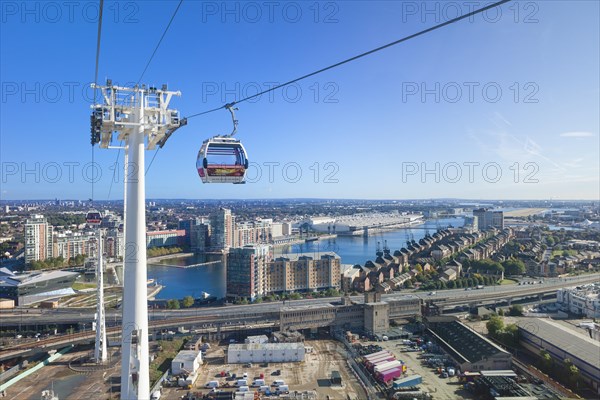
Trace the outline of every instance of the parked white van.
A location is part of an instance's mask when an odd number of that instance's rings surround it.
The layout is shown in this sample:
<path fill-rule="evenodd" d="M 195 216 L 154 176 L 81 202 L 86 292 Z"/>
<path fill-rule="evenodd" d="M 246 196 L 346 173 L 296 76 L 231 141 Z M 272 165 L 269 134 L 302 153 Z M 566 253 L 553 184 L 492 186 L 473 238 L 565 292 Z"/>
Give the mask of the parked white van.
<path fill-rule="evenodd" d="M 259 387 L 265 385 L 265 380 L 263 379 L 255 379 L 252 386 L 257 387 Z"/>
<path fill-rule="evenodd" d="M 283 394 L 289 393 L 289 389 L 288 385 L 281 385 L 277 387 L 277 393 L 285 393 Z"/>

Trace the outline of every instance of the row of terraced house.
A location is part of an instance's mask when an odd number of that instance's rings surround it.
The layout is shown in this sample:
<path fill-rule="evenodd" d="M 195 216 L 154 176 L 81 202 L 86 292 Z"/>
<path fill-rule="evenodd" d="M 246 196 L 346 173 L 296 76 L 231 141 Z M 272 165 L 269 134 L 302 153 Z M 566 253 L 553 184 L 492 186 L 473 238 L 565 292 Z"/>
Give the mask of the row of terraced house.
<path fill-rule="evenodd" d="M 377 253 L 376 261 L 367 261 L 364 266 L 356 265 L 351 269 L 345 271 L 342 277 L 342 290 L 348 291 L 367 292 L 373 290 L 385 293 L 402 287 L 406 281 L 410 280 L 423 271 L 427 271 L 433 268 L 435 263 L 458 255 L 457 260 L 482 260 L 490 257 L 508 243 L 514 235 L 513 229 L 507 228 L 501 231 L 495 228 L 491 228 L 486 230 L 469 233 L 462 232 L 454 233 L 448 229 L 439 231 L 432 235 L 428 235 L 418 242 L 414 241 L 409 242 L 407 246 L 393 253 L 387 248 Z M 452 259 L 441 268 L 442 279 L 449 280 L 457 279 L 461 274 L 461 262 Z M 416 268 L 417 263 L 421 265 L 421 269 Z"/>

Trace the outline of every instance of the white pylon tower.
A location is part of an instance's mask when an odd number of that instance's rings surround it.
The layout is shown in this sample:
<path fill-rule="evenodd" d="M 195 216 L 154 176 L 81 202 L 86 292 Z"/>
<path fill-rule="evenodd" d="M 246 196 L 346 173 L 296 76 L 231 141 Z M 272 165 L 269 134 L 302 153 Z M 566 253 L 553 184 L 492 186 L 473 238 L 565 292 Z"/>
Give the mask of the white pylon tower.
<path fill-rule="evenodd" d="M 123 295 L 121 385 L 121 400 L 150 400 L 147 291 L 146 230 L 145 205 L 145 174 L 144 149 L 153 150 L 158 146 L 162 147 L 171 134 L 187 121 L 180 119 L 178 111 L 167 108 L 173 95 L 181 96 L 180 92 L 168 91 L 166 85 L 159 89 L 142 85 L 131 88 L 113 86 L 111 80 L 107 80 L 106 86 L 91 86 L 101 88 L 104 103 L 92 106 L 92 144 L 99 143 L 101 148 L 109 148 L 115 132 L 118 139 L 125 142 L 126 155 L 128 160 L 125 170 L 126 203 L 124 212 L 125 218 L 125 245 Z"/>
<path fill-rule="evenodd" d="M 99 364 L 104 364 L 107 360 L 107 354 L 106 331 L 105 318 L 104 295 L 103 270 L 104 272 L 103 242 L 102 231 L 98 226 L 97 231 L 98 249 L 96 270 L 97 282 L 97 296 L 96 323 L 96 335 L 94 355 L 94 361 Z"/>

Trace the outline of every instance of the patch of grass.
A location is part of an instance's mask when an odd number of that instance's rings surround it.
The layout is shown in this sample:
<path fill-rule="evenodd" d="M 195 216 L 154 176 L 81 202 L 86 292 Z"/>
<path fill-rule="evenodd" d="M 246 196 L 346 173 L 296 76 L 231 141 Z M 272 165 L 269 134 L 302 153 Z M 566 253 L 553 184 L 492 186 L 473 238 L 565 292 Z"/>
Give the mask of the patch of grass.
<path fill-rule="evenodd" d="M 74 284 L 73 282 L 72 288 L 75 290 L 80 290 L 87 289 L 96 288 L 96 283 L 89 283 L 75 282 Z"/>
<path fill-rule="evenodd" d="M 577 251 L 572 249 L 567 249 L 569 250 L 553 250 L 552 253 L 551 258 L 558 257 L 566 255 L 571 256 L 573 256 L 577 254 Z"/>
<path fill-rule="evenodd" d="M 155 359 L 150 364 L 150 371 L 149 369 L 150 380 L 152 385 L 170 368 L 172 360 L 183 347 L 188 338 L 177 338 L 170 341 L 164 340 L 158 341 L 158 345 L 163 348 L 157 355 Z"/>
<path fill-rule="evenodd" d="M 502 279 L 504 280 L 500 281 L 500 285 L 509 285 L 516 284 L 517 282 L 516 280 L 508 279 Z"/>

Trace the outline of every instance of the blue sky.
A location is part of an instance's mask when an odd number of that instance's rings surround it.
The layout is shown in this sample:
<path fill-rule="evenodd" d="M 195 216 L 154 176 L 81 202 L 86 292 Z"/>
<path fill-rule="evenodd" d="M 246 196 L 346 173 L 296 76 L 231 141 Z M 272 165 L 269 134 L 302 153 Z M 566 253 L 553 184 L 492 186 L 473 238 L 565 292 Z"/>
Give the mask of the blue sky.
<path fill-rule="evenodd" d="M 251 162 L 247 185 L 202 185 L 195 169 L 196 156 L 203 139 L 232 130 L 229 114 L 224 110 L 190 120 L 189 125 L 176 133 L 158 154 L 147 176 L 147 198 L 283 198 L 287 197 L 376 198 L 598 199 L 600 191 L 599 94 L 599 3 L 595 1 L 543 1 L 508 3 L 500 12 L 474 17 L 303 81 L 294 87 L 238 105 L 239 138 L 243 141 Z M 269 2 L 207 2 L 185 1 L 142 81 L 183 92 L 170 104 L 188 116 L 304 74 L 452 18 L 458 10 L 468 13 L 471 2 L 279 2 L 270 9 Z M 89 92 L 83 89 L 93 80 L 96 34 L 96 2 L 75 2 L 71 10 L 61 2 L 2 2 L 0 33 L 1 82 L 0 151 L 2 170 L 0 195 L 2 199 L 89 198 L 92 186 L 82 177 L 84 164 L 91 162 L 89 139 Z M 106 2 L 99 72 L 100 82 L 108 77 L 120 84 L 137 81 L 177 2 Z M 95 150 L 95 158 L 103 172 L 95 186 L 95 199 L 107 200 L 116 150 Z M 122 198 L 122 181 L 113 185 L 110 199 Z M 146 152 L 148 162 L 154 153 Z"/>

